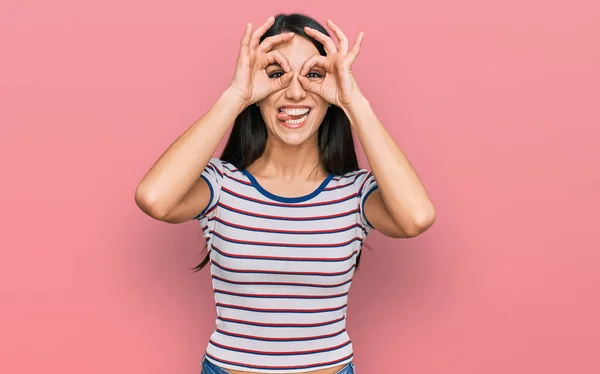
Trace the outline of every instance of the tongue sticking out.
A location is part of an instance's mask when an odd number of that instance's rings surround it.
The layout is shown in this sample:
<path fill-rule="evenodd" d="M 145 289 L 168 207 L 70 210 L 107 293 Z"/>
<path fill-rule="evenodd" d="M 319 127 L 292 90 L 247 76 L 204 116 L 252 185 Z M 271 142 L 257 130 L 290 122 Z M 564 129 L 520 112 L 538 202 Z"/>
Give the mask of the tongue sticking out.
<path fill-rule="evenodd" d="M 299 119 L 309 113 L 307 113 L 300 115 L 294 116 L 289 114 L 285 112 L 280 112 L 277 114 L 277 118 L 284 121 L 288 120 Z"/>

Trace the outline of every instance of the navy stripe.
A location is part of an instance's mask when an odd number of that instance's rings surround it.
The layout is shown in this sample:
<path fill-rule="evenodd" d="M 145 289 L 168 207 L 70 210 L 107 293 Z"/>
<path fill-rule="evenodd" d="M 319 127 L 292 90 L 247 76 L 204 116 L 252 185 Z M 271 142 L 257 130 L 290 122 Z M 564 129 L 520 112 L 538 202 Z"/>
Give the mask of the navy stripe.
<path fill-rule="evenodd" d="M 368 220 L 364 211 L 364 205 L 369 195 L 373 192 L 378 189 L 378 185 L 374 185 L 374 187 L 367 192 L 362 200 L 361 206 L 362 216 L 363 216 L 365 221 L 370 228 L 374 229 L 373 225 Z"/>
<path fill-rule="evenodd" d="M 217 319 L 223 321 L 223 322 L 241 324 L 255 326 L 263 327 L 284 328 L 307 328 L 320 327 L 334 324 L 342 321 L 346 318 L 343 316 L 334 320 L 327 321 L 323 322 L 308 324 L 293 324 L 265 323 L 257 322 L 226 318 L 226 317 L 219 316 Z"/>
<path fill-rule="evenodd" d="M 252 350 L 239 348 L 231 347 L 217 343 L 210 339 L 209 343 L 219 348 L 231 351 L 239 352 L 258 355 L 277 356 L 303 355 L 315 354 L 337 350 L 349 345 L 352 341 L 348 340 L 346 342 L 336 346 L 306 351 L 284 352 L 272 352 Z"/>
<path fill-rule="evenodd" d="M 210 193 L 210 197 L 209 201 L 207 205 L 194 219 L 200 219 L 207 211 L 210 207 L 212 203 L 215 193 L 212 184 L 209 180 L 205 175 L 201 175 L 201 178 L 204 179 L 207 184 L 209 188 Z"/>
<path fill-rule="evenodd" d="M 334 177 L 334 173 L 329 173 L 328 175 L 313 192 L 310 193 L 303 196 L 295 197 L 286 197 L 277 195 L 270 192 L 263 188 L 253 175 L 245 169 L 241 170 L 241 171 L 248 179 L 252 184 L 256 190 L 266 197 L 273 200 L 285 203 L 297 203 L 309 200 L 319 195 L 321 191 L 325 188 Z"/>

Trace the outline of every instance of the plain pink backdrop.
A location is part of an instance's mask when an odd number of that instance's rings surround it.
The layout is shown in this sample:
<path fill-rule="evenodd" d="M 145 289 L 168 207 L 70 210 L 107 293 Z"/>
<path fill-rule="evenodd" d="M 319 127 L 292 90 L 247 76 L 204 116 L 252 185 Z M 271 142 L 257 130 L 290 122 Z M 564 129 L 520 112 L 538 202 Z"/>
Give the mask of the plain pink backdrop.
<path fill-rule="evenodd" d="M 363 47 L 354 69 L 360 87 L 421 176 L 437 208 L 437 222 L 428 232 L 412 240 L 391 240 L 376 232 L 370 237 L 350 296 L 348 329 L 355 347 L 358 373 L 462 374 L 469 373 L 600 373 L 600 242 L 597 225 L 600 211 L 600 7 L 596 1 L 450 1 L 388 2 L 306 1 L 284 7 L 284 2 L 102 1 L 0 1 L 0 168 L 1 174 L 0 215 L 0 373 L 120 374 L 199 373 L 201 358 L 216 317 L 208 270 L 193 274 L 188 270 L 201 260 L 201 229 L 195 221 L 175 226 L 152 220 L 138 209 L 132 196 L 139 180 L 167 146 L 209 108 L 229 82 L 246 21 L 258 25 L 275 12 L 305 12 L 323 22 L 330 16 L 353 40 L 359 31 L 365 31 Z"/>

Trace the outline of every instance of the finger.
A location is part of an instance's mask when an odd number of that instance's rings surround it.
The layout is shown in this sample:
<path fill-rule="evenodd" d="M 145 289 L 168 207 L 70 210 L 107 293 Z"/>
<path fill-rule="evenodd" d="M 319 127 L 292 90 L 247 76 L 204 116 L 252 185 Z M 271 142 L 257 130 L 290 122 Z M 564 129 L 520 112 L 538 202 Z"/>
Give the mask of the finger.
<path fill-rule="evenodd" d="M 292 32 L 284 33 L 269 37 L 265 38 L 259 45 L 258 50 L 265 53 L 271 50 L 273 46 L 290 40 L 296 35 Z"/>
<path fill-rule="evenodd" d="M 336 37 L 340 43 L 340 47 L 339 50 L 344 56 L 348 51 L 348 40 L 347 38 L 339 26 L 338 26 L 330 20 L 328 20 L 327 23 L 330 28 L 334 33 Z"/>
<path fill-rule="evenodd" d="M 356 40 L 352 49 L 348 54 L 349 63 L 352 64 L 360 53 L 360 49 L 364 35 L 364 33 L 360 32 Z"/>
<path fill-rule="evenodd" d="M 247 23 L 245 31 L 242 39 L 240 43 L 240 50 L 243 52 L 248 52 L 249 50 L 249 45 L 251 34 L 252 29 L 252 25 L 251 23 Z"/>
<path fill-rule="evenodd" d="M 298 79 L 301 85 L 304 90 L 312 93 L 319 94 L 321 82 L 317 82 L 313 81 L 302 75 L 298 75 Z"/>
<path fill-rule="evenodd" d="M 312 68 L 315 66 L 321 67 L 327 71 L 326 65 L 326 57 L 321 55 L 312 55 L 304 62 L 300 70 L 300 74 L 301 76 L 305 76 L 310 70 Z"/>
<path fill-rule="evenodd" d="M 294 74 L 293 71 L 289 71 L 282 75 L 278 78 L 271 81 L 271 93 L 275 92 L 288 87 L 290 84 Z"/>
<path fill-rule="evenodd" d="M 273 50 L 273 51 L 268 52 L 265 56 L 268 63 L 267 66 L 273 64 L 278 64 L 284 71 L 285 73 L 290 72 L 291 68 L 288 60 L 281 52 L 277 50 Z"/>
<path fill-rule="evenodd" d="M 258 47 L 261 36 L 271 27 L 274 22 L 274 18 L 272 15 L 265 23 L 255 30 L 252 36 L 250 43 L 250 50 L 254 50 Z"/>
<path fill-rule="evenodd" d="M 321 43 L 324 47 L 328 55 L 336 53 L 337 49 L 332 39 L 328 36 L 315 29 L 305 26 L 305 31 L 308 35 L 312 37 Z"/>

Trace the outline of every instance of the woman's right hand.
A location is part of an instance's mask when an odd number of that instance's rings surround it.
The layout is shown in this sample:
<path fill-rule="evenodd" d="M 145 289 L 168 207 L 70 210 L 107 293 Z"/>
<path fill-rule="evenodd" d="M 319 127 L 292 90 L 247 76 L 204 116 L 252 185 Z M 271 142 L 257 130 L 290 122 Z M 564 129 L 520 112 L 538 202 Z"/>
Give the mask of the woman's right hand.
<path fill-rule="evenodd" d="M 265 38 L 259 45 L 260 38 L 271 26 L 274 21 L 274 17 L 270 17 L 261 27 L 252 32 L 252 24 L 248 22 L 240 47 L 240 52 L 238 58 L 235 72 L 229 88 L 233 90 L 248 106 L 259 101 L 273 93 L 287 87 L 290 83 L 293 76 L 289 62 L 282 53 L 276 50 L 270 50 L 276 45 L 290 40 L 294 37 L 294 33 L 284 33 Z M 283 69 L 285 73 L 277 78 L 270 78 L 264 69 L 271 64 L 277 64 Z"/>

